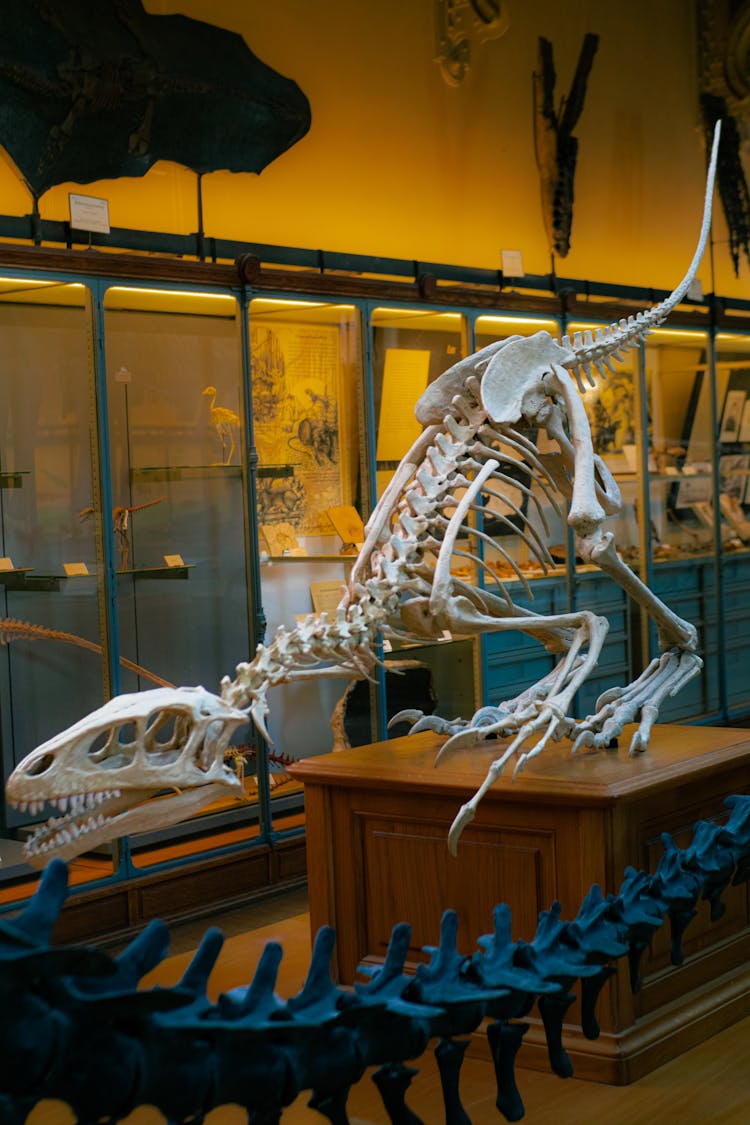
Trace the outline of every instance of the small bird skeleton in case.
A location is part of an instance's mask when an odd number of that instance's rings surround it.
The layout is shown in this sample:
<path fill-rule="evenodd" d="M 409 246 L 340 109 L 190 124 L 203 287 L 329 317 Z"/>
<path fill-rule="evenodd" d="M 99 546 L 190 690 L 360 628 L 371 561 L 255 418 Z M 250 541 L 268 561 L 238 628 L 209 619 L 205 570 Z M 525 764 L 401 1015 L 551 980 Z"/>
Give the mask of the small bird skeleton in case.
<path fill-rule="evenodd" d="M 621 509 L 618 487 L 603 461 L 595 454 L 580 391 L 647 336 L 686 296 L 707 242 L 719 136 L 717 128 L 712 151 L 700 238 L 687 274 L 672 294 L 655 307 L 602 329 L 556 340 L 545 331 L 495 342 L 455 364 L 426 389 L 415 408 L 424 430 L 398 467 L 365 528 L 365 539 L 334 617 L 313 614 L 291 631 L 281 627 L 269 644 L 259 646 L 253 661 L 237 665 L 235 678 L 222 680 L 220 698 L 200 688 L 159 689 L 117 698 L 33 751 L 13 772 L 6 791 L 10 802 L 54 801 L 74 809 L 65 820 L 52 822 L 27 844 L 30 861 L 40 863 L 55 854 L 67 857 L 155 820 L 164 827 L 239 784 L 222 759 L 232 731 L 250 717 L 265 737 L 269 689 L 284 682 L 317 676 L 371 675 L 376 666 L 379 634 L 420 641 L 442 637 L 445 630 L 466 635 L 521 629 L 561 656 L 552 673 L 498 708 L 482 708 L 472 719 L 451 721 L 403 711 L 415 729 L 432 729 L 449 736 L 438 757 L 490 738 L 508 739 L 476 794 L 460 809 L 448 837 L 452 852 L 479 802 L 511 759 L 517 772 L 552 740 L 571 738 L 574 747 L 606 747 L 630 723 L 638 723 L 629 752 L 645 751 L 662 703 L 701 671 L 695 628 L 672 612 L 622 561 L 604 521 Z M 520 469 L 558 510 L 566 500 L 577 556 L 611 576 L 656 624 L 661 652 L 633 683 L 604 692 L 591 715 L 579 721 L 568 715 L 575 695 L 596 666 L 609 627 L 606 618 L 585 610 L 542 616 L 515 604 L 502 581 L 496 594 L 451 574 L 450 561 L 459 539 L 483 537 L 468 518 L 489 497 L 523 493 L 545 519 L 535 491 L 519 482 Z M 542 564 L 552 563 L 548 545 L 519 505 L 520 538 Z M 545 432 L 551 451 L 542 453 L 526 432 Z M 130 743 L 119 737 L 128 723 L 136 730 Z M 179 795 L 154 801 L 150 798 L 172 787 Z"/>

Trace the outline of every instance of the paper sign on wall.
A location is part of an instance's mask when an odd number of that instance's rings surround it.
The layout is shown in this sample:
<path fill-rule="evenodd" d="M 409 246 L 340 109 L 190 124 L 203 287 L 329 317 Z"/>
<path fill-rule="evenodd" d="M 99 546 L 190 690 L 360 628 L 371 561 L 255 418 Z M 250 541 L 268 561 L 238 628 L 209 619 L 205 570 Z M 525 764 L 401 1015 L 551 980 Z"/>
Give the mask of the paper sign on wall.
<path fill-rule="evenodd" d="M 377 438 L 376 461 L 400 461 L 422 431 L 422 427 L 414 416 L 414 404 L 427 387 L 430 361 L 430 350 L 424 349 L 387 348 L 385 358 L 381 403 Z"/>
<path fill-rule="evenodd" d="M 108 234 L 110 230 L 108 203 L 106 199 L 77 194 L 69 193 L 70 221 L 71 227 L 76 230 Z"/>

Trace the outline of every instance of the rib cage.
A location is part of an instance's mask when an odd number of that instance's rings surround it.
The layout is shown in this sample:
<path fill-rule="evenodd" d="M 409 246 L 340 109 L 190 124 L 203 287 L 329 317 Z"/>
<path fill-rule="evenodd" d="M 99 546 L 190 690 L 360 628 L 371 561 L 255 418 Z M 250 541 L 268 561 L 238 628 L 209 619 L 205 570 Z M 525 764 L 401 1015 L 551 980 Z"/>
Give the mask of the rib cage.
<path fill-rule="evenodd" d="M 376 564 L 379 574 L 389 579 L 401 576 L 410 587 L 417 588 L 414 579 L 422 579 L 421 591 L 429 594 L 438 564 L 448 565 L 450 556 L 465 557 L 487 570 L 506 602 L 511 605 L 511 595 L 494 570 L 490 569 L 477 548 L 480 542 L 489 544 L 506 560 L 530 598 L 534 598 L 524 575 L 509 552 L 493 537 L 465 520 L 452 528 L 452 518 L 462 494 L 471 489 L 481 472 L 493 461 L 498 462 L 468 508 L 480 517 L 487 514 L 487 501 L 498 498 L 514 512 L 516 523 L 503 513 L 492 512 L 493 517 L 522 539 L 545 573 L 554 562 L 547 546 L 529 517 L 533 508 L 547 536 L 550 529 L 534 484 L 561 518 L 558 486 L 535 452 L 533 444 L 521 432 L 510 427 L 494 428 L 483 418 L 479 425 L 471 425 L 469 418 L 447 416 L 444 432 L 438 434 L 413 478 L 406 487 L 395 512 L 390 538 Z M 526 499 L 526 505 L 516 505 L 506 493 L 508 488 L 519 491 Z M 455 545 L 458 539 L 468 539 L 475 549 L 464 551 Z M 407 551 L 403 545 L 414 543 L 418 544 Z"/>
<path fill-rule="evenodd" d="M 477 588 L 450 576 L 450 556 L 466 557 L 488 570 L 508 608 L 514 610 L 511 594 L 496 573 L 480 557 L 478 542 L 490 543 L 510 565 L 531 601 L 534 597 L 523 573 L 503 545 L 466 520 L 452 520 L 464 494 L 472 490 L 481 474 L 487 475 L 467 509 L 479 513 L 485 512 L 485 498 L 497 497 L 514 510 L 518 526 L 502 514 L 498 517 L 517 534 L 545 571 L 553 562 L 548 547 L 530 519 L 534 510 L 546 534 L 550 531 L 537 488 L 562 521 L 561 492 L 556 479 L 528 436 L 515 427 L 492 425 L 480 401 L 469 393 L 455 398 L 451 410 L 396 499 L 382 539 L 368 555 L 363 577 L 347 585 L 335 616 L 314 614 L 290 631 L 281 625 L 269 645 L 259 645 L 254 661 L 237 665 L 235 681 L 222 680 L 222 698 L 238 708 L 251 703 L 253 718 L 265 734 L 266 694 L 271 687 L 301 676 L 323 663 L 333 662 L 339 675 L 371 676 L 377 664 L 376 640 L 379 633 L 404 640 L 425 640 L 404 626 L 400 609 L 412 598 L 433 596 L 439 576 L 445 575 L 448 597 L 454 590 L 470 596 Z M 508 485 L 522 493 L 527 505 L 516 505 L 505 495 Z M 457 538 L 468 539 L 474 550 L 464 551 L 456 546 Z M 442 629 L 435 623 L 434 636 L 441 636 Z"/>

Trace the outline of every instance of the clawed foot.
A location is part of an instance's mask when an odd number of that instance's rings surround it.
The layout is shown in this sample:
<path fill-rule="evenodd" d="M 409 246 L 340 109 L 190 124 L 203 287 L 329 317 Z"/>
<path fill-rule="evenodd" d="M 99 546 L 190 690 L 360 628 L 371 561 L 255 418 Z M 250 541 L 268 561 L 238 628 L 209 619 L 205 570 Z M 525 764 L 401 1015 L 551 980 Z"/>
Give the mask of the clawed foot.
<path fill-rule="evenodd" d="M 462 806 L 451 827 L 448 842 L 451 853 L 456 856 L 459 838 L 467 824 L 473 820 L 479 803 L 512 758 L 516 758 L 513 778 L 552 741 L 568 738 L 574 740 L 573 753 L 584 747 L 602 748 L 609 746 L 621 733 L 626 724 L 640 720 L 629 747 L 631 755 L 645 751 L 662 703 L 701 671 L 702 660 L 693 652 L 673 648 L 654 660 L 642 674 L 626 688 L 614 688 L 604 693 L 597 701 L 595 714 L 579 721 L 569 718 L 567 712 L 572 696 L 573 682 L 568 678 L 562 691 L 549 691 L 555 683 L 554 676 L 548 677 L 516 699 L 499 707 L 483 707 L 468 721 L 460 719 L 447 720 L 415 710 L 401 711 L 388 726 L 404 721 L 412 723 L 412 731 L 429 730 L 450 736 L 436 756 L 436 765 L 454 750 L 475 746 L 493 737 L 513 739 L 498 758 L 491 763 L 484 781 L 472 798 Z M 522 751 L 529 739 L 535 739 L 529 750 Z"/>
<path fill-rule="evenodd" d="M 673 649 L 653 660 L 640 676 L 625 688 L 613 688 L 603 693 L 596 702 L 594 714 L 576 724 L 577 734 L 573 747 L 574 753 L 583 747 L 603 748 L 620 736 L 625 725 L 639 720 L 639 724 L 630 742 L 629 751 L 631 755 L 641 753 L 647 749 L 651 731 L 664 701 L 678 692 L 691 679 L 698 675 L 702 667 L 702 660 L 695 652 Z"/>

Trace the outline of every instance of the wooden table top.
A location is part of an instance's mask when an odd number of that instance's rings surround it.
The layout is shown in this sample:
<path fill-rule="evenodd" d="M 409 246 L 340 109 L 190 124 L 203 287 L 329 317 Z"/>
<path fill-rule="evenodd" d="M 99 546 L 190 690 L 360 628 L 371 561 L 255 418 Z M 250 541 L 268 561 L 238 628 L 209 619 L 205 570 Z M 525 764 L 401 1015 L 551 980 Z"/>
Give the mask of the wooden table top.
<path fill-rule="evenodd" d="M 626 728 L 618 750 L 582 751 L 572 756 L 570 741 L 550 745 L 513 780 L 513 761 L 509 763 L 487 795 L 488 799 L 603 805 L 620 800 L 636 799 L 647 791 L 656 791 L 750 764 L 750 729 L 665 724 L 654 727 L 648 751 L 630 758 L 627 751 L 634 727 Z M 411 789 L 442 796 L 476 790 L 493 760 L 501 756 L 509 741 L 501 740 L 454 752 L 434 768 L 435 756 L 447 738 L 428 731 L 365 746 L 300 760 L 287 771 L 306 784 L 373 790 Z"/>

